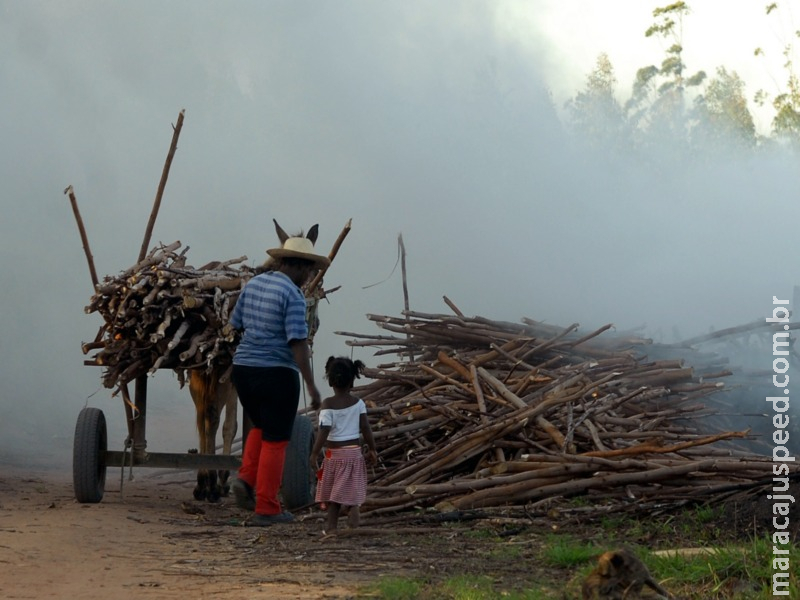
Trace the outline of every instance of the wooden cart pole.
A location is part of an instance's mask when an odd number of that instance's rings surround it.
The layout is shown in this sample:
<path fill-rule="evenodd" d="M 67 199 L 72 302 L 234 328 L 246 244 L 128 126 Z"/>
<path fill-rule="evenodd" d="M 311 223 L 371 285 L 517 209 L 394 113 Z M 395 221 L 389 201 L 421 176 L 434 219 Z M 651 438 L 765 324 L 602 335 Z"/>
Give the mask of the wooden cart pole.
<path fill-rule="evenodd" d="M 145 457 L 147 443 L 146 438 L 147 391 L 147 374 L 138 376 L 135 380 L 134 401 L 136 409 L 136 417 L 133 421 L 133 438 L 132 442 L 134 459 L 139 461 Z"/>
<path fill-rule="evenodd" d="M 173 136 L 155 198 L 138 258 L 137 263 L 141 262 L 146 257 L 156 218 L 159 211 L 169 172 L 177 147 L 178 140 L 182 127 L 185 113 L 185 109 L 181 109 L 176 124 L 173 128 Z M 133 453 L 135 459 L 140 459 L 145 456 L 146 446 L 147 382 L 147 375 L 141 375 L 135 379 L 134 401 L 137 411 L 137 417 L 133 423 Z"/>
<path fill-rule="evenodd" d="M 72 185 L 69 185 L 64 191 L 69 197 L 73 212 L 75 216 L 82 242 L 84 251 L 87 259 L 94 291 L 96 291 L 99 282 L 89 245 L 88 239 L 78 207 L 77 202 Z"/>
<path fill-rule="evenodd" d="M 151 212 L 144 238 L 137 261 L 137 263 L 142 261 L 146 257 L 155 221 L 159 210 L 162 197 L 165 189 L 166 183 L 173 158 L 177 148 L 177 144 L 181 129 L 183 124 L 185 109 L 180 111 L 174 130 L 171 145 L 165 163 L 155 199 L 153 208 Z"/>
<path fill-rule="evenodd" d="M 328 256 L 330 263 L 332 263 L 338 252 L 344 240 L 351 230 L 352 217 L 345 225 L 334 244 Z M 306 293 L 307 297 L 312 295 L 320 283 L 330 265 L 329 265 L 319 270 L 307 287 Z"/>

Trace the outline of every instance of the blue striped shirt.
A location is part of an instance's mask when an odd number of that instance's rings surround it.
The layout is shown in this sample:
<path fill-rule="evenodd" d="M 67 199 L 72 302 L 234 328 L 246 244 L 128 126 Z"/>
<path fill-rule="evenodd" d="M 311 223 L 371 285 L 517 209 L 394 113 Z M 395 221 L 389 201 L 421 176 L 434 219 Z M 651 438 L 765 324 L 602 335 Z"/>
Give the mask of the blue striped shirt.
<path fill-rule="evenodd" d="M 243 334 L 235 352 L 233 362 L 238 365 L 262 367 L 288 367 L 299 371 L 288 343 L 292 340 L 302 340 L 308 338 L 308 327 L 306 321 L 306 305 L 305 298 L 300 290 L 287 275 L 278 271 L 263 273 L 250 279 L 241 292 L 230 317 L 230 324 L 238 330 L 243 330 Z"/>

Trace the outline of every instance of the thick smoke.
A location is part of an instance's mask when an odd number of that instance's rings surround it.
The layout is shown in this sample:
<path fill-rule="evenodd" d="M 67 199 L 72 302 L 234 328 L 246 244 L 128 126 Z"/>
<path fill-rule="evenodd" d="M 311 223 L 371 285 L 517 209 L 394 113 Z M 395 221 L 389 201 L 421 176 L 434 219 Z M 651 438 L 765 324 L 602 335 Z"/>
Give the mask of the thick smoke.
<path fill-rule="evenodd" d="M 523 316 L 565 325 L 578 321 L 584 329 L 611 322 L 620 330 L 634 327 L 664 342 L 765 317 L 773 295 L 790 296 L 798 277 L 787 252 L 789 225 L 797 216 L 798 174 L 782 151 L 719 156 L 708 150 L 699 161 L 668 148 L 645 157 L 592 149 L 566 132 L 536 61 L 492 27 L 491 3 L 386 6 L 356 2 L 350 11 L 300 3 L 247 5 L 236 14 L 188 3 L 109 5 L 87 1 L 68 11 L 59 4 L 0 4 L 0 51 L 14 59 L 0 62 L 0 82 L 7 93 L 0 123 L 4 215 L 0 227 L 3 255 L 2 320 L 0 460 L 68 466 L 75 418 L 84 403 L 103 408 L 109 421 L 111 446 L 120 446 L 125 435 L 121 401 L 102 388 L 98 368 L 84 366 L 79 344 L 95 337 L 100 317 L 82 313 L 91 293 L 88 270 L 64 187 L 74 185 L 99 274 L 115 274 L 135 262 L 179 109 L 186 108 L 186 119 L 152 242 L 183 242 L 194 265 L 246 255 L 256 265 L 276 241 L 271 218 L 291 231 L 320 223 L 319 248 L 327 250 L 350 217 L 354 226 L 326 279 L 326 287 L 342 286 L 321 309 L 322 327 L 314 346 L 318 371 L 328 355 L 352 352 L 334 331 L 374 332 L 366 313 L 399 315 L 403 302 L 399 270 L 383 284 L 396 262 L 398 233 L 404 234 L 411 307 L 426 312 L 446 312 L 445 294 L 466 313 L 513 321 Z M 148 440 L 153 451 L 181 451 L 195 445 L 192 401 L 169 372 L 158 373 L 149 384 Z M 764 411 L 762 398 L 743 398 L 743 410 Z M 372 367 L 381 359 L 361 349 L 353 354 Z"/>

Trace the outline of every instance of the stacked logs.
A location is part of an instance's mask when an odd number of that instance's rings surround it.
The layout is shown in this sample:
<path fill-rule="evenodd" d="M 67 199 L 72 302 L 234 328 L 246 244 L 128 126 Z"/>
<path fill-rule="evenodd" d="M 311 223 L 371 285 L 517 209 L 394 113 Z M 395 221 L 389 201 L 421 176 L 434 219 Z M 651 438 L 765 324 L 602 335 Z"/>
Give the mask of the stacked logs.
<path fill-rule="evenodd" d="M 351 347 L 377 347 L 376 356 L 395 354 L 399 359 L 364 371 L 370 382 L 353 391 L 367 402 L 380 462 L 371 474 L 366 510 L 379 513 L 418 507 L 448 510 L 526 504 L 547 498 L 587 495 L 596 501 L 639 506 L 713 498 L 761 485 L 772 476 L 770 459 L 737 446 L 732 440 L 748 437 L 745 431 L 700 431 L 697 418 L 710 413 L 704 400 L 724 388 L 722 380 L 731 373 L 715 365 L 703 368 L 688 366 L 678 357 L 650 359 L 651 340 L 616 334 L 602 335 L 611 325 L 581 336 L 577 323 L 563 329 L 527 319 L 514 323 L 464 316 L 454 306 L 455 316 L 405 311 L 402 317 L 367 315 L 390 335 L 365 335 L 342 332 Z"/>
<path fill-rule="evenodd" d="M 168 245 L 158 245 L 133 266 L 116 276 L 106 276 L 102 282 L 94 282 L 95 292 L 86 308 L 85 313 L 99 313 L 104 321 L 93 342 L 82 344 L 83 353 L 98 352 L 84 364 L 105 367 L 102 380 L 105 387 L 124 391 L 126 383 L 164 367 L 175 370 L 183 385 L 188 369 L 202 369 L 218 373 L 221 381 L 228 379 L 239 334 L 229 324 L 230 315 L 242 289 L 250 278 L 266 270 L 268 261 L 254 269 L 242 263 L 248 259 L 244 256 L 226 261 L 214 261 L 196 269 L 186 264 L 188 247 L 181 249 L 181 242 L 177 241 Z M 318 271 L 302 288 L 306 301 L 310 343 L 318 328 L 317 309 L 320 300 L 327 297 L 339 287 L 323 290 L 322 283 L 329 265 Z M 331 264 L 352 227 L 349 219 L 329 251 L 328 258 Z"/>
<path fill-rule="evenodd" d="M 248 260 L 246 256 L 222 262 L 214 262 L 196 269 L 186 264 L 187 247 L 182 249 L 180 242 L 155 247 L 141 262 L 115 276 L 107 276 L 96 287 L 96 292 L 85 309 L 87 313 L 99 313 L 104 321 L 93 343 L 83 343 L 83 353 L 98 351 L 84 364 L 104 366 L 103 383 L 106 388 L 120 387 L 138 377 L 162 368 L 172 368 L 181 372 L 186 369 L 217 367 L 224 373 L 230 366 L 239 335 L 228 324 L 230 313 L 243 286 L 258 271 L 245 265 L 233 266 Z"/>

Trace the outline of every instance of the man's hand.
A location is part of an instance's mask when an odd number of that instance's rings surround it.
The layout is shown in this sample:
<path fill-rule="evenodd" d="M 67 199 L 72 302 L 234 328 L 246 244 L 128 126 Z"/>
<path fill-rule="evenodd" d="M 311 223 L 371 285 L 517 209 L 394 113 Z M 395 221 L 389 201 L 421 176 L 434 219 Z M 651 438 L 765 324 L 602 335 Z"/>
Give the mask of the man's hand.
<path fill-rule="evenodd" d="M 321 403 L 320 393 L 315 384 L 310 359 L 311 355 L 309 346 L 307 340 L 290 340 L 289 343 L 291 349 L 296 363 L 302 376 L 311 397 L 311 406 L 313 410 L 318 410 Z"/>
<path fill-rule="evenodd" d="M 321 398 L 320 393 L 315 384 L 309 387 L 309 393 L 311 397 L 311 408 L 316 411 L 320 410 L 321 402 Z"/>

